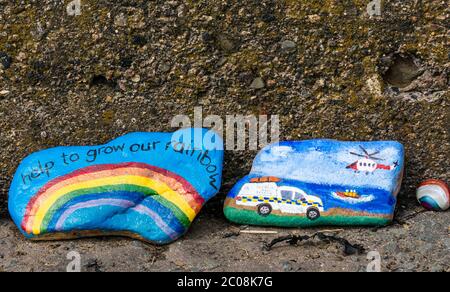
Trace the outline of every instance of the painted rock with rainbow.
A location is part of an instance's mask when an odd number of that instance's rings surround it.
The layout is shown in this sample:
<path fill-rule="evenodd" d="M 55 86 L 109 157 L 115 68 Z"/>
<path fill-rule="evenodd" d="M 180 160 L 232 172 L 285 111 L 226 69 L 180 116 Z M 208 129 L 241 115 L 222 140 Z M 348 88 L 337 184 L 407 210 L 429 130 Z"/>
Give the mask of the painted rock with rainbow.
<path fill-rule="evenodd" d="M 419 202 L 422 206 L 428 210 L 435 211 L 446 211 L 450 206 L 450 191 L 448 185 L 444 181 L 431 179 L 432 180 L 427 180 L 422 183 L 417 190 L 417 198 Z"/>
<path fill-rule="evenodd" d="M 205 129 L 185 129 L 172 133 L 134 133 L 126 135 L 101 146 L 58 147 L 31 154 L 21 163 L 14 177 L 9 193 L 9 211 L 15 223 L 27 238 L 35 240 L 54 240 L 96 236 L 126 236 L 157 244 L 166 244 L 176 240 L 185 234 L 204 204 L 218 193 L 221 185 L 223 161 L 223 141 L 218 135 Z"/>

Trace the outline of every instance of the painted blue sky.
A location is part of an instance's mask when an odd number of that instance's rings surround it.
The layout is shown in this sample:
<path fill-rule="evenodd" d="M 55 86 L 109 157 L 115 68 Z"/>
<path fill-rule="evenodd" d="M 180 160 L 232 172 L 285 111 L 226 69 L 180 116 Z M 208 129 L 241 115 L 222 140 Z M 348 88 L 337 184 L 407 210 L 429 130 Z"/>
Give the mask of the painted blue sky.
<path fill-rule="evenodd" d="M 399 178 L 404 164 L 404 150 L 402 145 L 397 142 L 341 142 L 333 140 L 309 140 L 298 142 L 282 142 L 268 146 L 261 151 L 255 159 L 251 174 L 265 176 L 276 176 L 282 178 L 296 180 L 306 183 L 320 184 L 341 185 L 358 188 L 374 188 L 384 190 L 393 193 L 397 187 Z M 384 170 L 376 170 L 373 174 L 357 173 L 353 170 L 345 168 L 349 165 L 355 162 L 360 158 L 349 153 L 354 152 L 363 154 L 360 146 L 364 147 L 370 154 L 379 151 L 381 152 L 375 156 L 384 160 L 377 162 L 381 164 L 391 165 L 395 162 L 399 162 L 399 167 L 392 171 Z"/>

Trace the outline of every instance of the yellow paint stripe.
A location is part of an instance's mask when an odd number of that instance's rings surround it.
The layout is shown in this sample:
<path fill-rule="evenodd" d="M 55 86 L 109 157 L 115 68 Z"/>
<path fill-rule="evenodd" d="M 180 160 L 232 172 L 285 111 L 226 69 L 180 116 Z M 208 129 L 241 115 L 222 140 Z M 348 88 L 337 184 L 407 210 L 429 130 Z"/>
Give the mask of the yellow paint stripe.
<path fill-rule="evenodd" d="M 92 180 L 74 184 L 64 187 L 56 191 L 45 201 L 40 205 L 35 215 L 33 226 L 33 233 L 36 235 L 40 234 L 40 228 L 43 220 L 46 214 L 54 203 L 60 198 L 66 194 L 74 191 L 82 189 L 99 187 L 109 185 L 131 184 L 150 188 L 156 191 L 160 195 L 174 204 L 181 209 L 192 222 L 195 217 L 196 213 L 180 194 L 173 190 L 164 183 L 146 177 L 127 175 L 119 176 Z"/>

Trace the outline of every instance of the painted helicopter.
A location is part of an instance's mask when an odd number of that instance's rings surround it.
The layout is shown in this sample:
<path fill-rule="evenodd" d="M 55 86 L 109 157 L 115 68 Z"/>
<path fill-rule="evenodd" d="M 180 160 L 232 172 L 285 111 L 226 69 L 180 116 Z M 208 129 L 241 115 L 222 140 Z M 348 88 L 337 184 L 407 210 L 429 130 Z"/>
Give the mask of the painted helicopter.
<path fill-rule="evenodd" d="M 351 169 L 357 172 L 366 172 L 366 174 L 374 173 L 377 170 L 383 170 L 392 171 L 398 167 L 398 161 L 391 165 L 386 165 L 378 163 L 377 161 L 383 161 L 383 159 L 375 157 L 381 151 L 377 151 L 371 154 L 363 147 L 361 145 L 360 147 L 364 154 L 352 152 L 349 153 L 356 156 L 363 158 L 346 167 L 347 169 Z"/>

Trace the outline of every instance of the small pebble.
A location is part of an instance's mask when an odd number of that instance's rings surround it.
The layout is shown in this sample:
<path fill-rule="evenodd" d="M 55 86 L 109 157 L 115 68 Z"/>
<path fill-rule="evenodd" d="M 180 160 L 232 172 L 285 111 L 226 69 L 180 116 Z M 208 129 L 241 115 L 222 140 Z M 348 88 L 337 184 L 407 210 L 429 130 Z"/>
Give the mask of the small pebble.
<path fill-rule="evenodd" d="M 268 80 L 267 82 L 267 86 L 271 88 L 275 86 L 276 86 L 276 81 L 274 80 Z"/>
<path fill-rule="evenodd" d="M 138 75 L 137 75 L 133 77 L 132 80 L 134 83 L 139 83 L 141 81 L 141 77 Z"/>
<path fill-rule="evenodd" d="M 125 27 L 127 24 L 127 19 L 123 13 L 117 16 L 116 17 L 114 22 L 115 26 L 121 27 Z"/>
<path fill-rule="evenodd" d="M 111 96 L 107 96 L 106 98 L 106 102 L 109 103 L 113 102 L 113 97 Z"/>
<path fill-rule="evenodd" d="M 235 45 L 232 40 L 227 37 L 223 35 L 220 35 L 218 38 L 218 45 L 222 50 L 226 52 L 230 52 L 234 50 L 235 46 Z"/>
<path fill-rule="evenodd" d="M 27 55 L 25 53 L 21 52 L 17 55 L 16 59 L 20 62 L 24 61 L 27 57 Z"/>
<path fill-rule="evenodd" d="M 281 42 L 281 46 L 282 50 L 292 50 L 296 48 L 296 43 L 292 41 L 288 40 Z"/>
<path fill-rule="evenodd" d="M 431 179 L 423 182 L 417 190 L 417 198 L 419 202 L 422 206 L 428 210 L 433 211 L 446 211 L 450 206 L 450 191 L 448 185 L 444 181 Z"/>
<path fill-rule="evenodd" d="M 5 53 L 4 52 L 0 52 L 0 69 L 3 68 L 5 70 L 9 69 L 11 65 L 12 61 L 11 57 Z"/>
<path fill-rule="evenodd" d="M 253 89 L 261 89 L 265 87 L 265 84 L 263 79 L 259 77 L 255 79 L 254 79 L 251 85 L 249 86 Z"/>
<path fill-rule="evenodd" d="M 166 73 L 170 71 L 171 69 L 170 65 L 169 65 L 165 63 L 164 63 L 162 64 L 161 64 L 159 68 L 162 71 L 160 72 Z"/>

